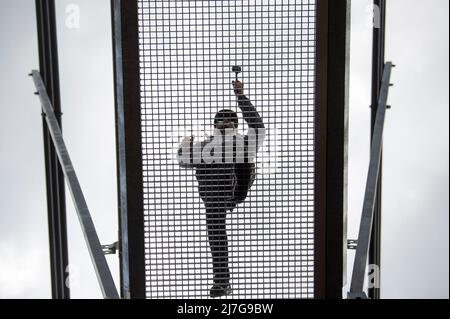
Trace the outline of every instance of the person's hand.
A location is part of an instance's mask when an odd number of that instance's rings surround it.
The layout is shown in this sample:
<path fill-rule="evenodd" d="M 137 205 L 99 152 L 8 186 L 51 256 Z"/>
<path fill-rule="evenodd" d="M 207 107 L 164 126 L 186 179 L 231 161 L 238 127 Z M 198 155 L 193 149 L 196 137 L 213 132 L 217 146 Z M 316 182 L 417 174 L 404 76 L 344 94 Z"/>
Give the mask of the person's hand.
<path fill-rule="evenodd" d="M 236 96 L 240 96 L 244 95 L 244 92 L 243 87 L 244 87 L 243 83 L 238 80 L 232 82 Z"/>

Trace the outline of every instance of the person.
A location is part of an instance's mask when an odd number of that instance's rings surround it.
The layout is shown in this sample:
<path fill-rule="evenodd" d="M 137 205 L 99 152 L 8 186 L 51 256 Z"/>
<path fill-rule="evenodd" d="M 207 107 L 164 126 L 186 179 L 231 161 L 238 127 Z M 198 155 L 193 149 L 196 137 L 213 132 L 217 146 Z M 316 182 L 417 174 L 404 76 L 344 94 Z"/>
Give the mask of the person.
<path fill-rule="evenodd" d="M 237 80 L 232 82 L 238 105 L 249 128 L 245 136 L 238 134 L 237 129 L 239 123 L 237 113 L 231 110 L 221 110 L 214 117 L 214 135 L 204 141 L 194 144 L 193 137 L 186 137 L 179 146 L 177 155 L 180 167 L 187 169 L 195 169 L 198 183 L 199 194 L 204 203 L 206 211 L 206 219 L 209 244 L 213 262 L 213 277 L 214 283 L 210 291 L 210 297 L 215 298 L 231 294 L 230 275 L 228 260 L 228 240 L 226 230 L 226 221 L 227 211 L 231 212 L 235 207 L 246 199 L 248 192 L 254 181 L 256 168 L 254 162 L 257 153 L 265 139 L 265 127 L 261 117 L 244 92 L 242 81 Z"/>

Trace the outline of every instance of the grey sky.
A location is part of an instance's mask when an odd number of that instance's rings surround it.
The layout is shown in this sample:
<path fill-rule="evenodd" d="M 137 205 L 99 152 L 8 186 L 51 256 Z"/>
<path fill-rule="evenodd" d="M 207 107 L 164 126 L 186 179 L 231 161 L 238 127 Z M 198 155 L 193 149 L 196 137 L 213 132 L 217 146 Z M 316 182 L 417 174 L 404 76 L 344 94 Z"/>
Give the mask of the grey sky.
<path fill-rule="evenodd" d="M 388 19 L 387 58 L 398 65 L 393 74 L 394 87 L 389 100 L 393 108 L 388 112 L 385 133 L 383 213 L 383 252 L 382 297 L 387 298 L 448 298 L 448 227 L 449 223 L 448 182 L 448 103 L 448 1 L 390 0 Z M 0 298 L 50 298 L 44 168 L 40 108 L 31 79 L 26 76 L 30 70 L 38 67 L 34 4 L 33 0 L 0 0 L 0 68 L 3 72 L 0 88 L 0 105 L 2 112 L 0 131 L 0 194 L 2 205 L 0 229 Z M 111 243 L 117 239 L 117 226 L 113 92 L 109 0 L 58 0 L 61 80 L 63 109 L 63 127 L 68 147 L 102 242 Z M 368 163 L 371 29 L 366 27 L 368 0 L 354 0 L 352 12 L 352 43 L 350 119 L 349 204 L 349 238 L 356 238 Z M 78 279 L 72 290 L 73 298 L 97 298 L 101 296 L 75 213 L 68 197 L 70 261 L 78 271 Z M 81 29 L 69 29 L 64 25 L 66 4 L 77 3 L 81 10 Z M 118 276 L 117 257 L 107 257 L 117 280 Z M 349 252 L 349 266 L 354 257 Z"/>

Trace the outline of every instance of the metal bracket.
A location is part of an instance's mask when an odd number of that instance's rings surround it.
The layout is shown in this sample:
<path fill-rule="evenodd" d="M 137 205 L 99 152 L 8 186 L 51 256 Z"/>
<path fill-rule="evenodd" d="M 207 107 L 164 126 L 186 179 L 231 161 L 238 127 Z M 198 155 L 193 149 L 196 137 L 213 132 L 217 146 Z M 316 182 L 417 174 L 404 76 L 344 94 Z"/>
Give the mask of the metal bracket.
<path fill-rule="evenodd" d="M 357 249 L 358 241 L 358 240 L 351 239 L 347 241 L 347 249 L 351 250 L 355 250 Z"/>
<path fill-rule="evenodd" d="M 390 105 L 386 105 L 386 109 L 389 110 L 393 107 Z M 372 109 L 373 109 L 373 105 L 368 106 Z"/>
<path fill-rule="evenodd" d="M 105 255 L 109 255 L 116 254 L 116 253 L 119 249 L 119 243 L 118 241 L 114 243 L 109 245 L 102 245 L 102 250 Z"/>

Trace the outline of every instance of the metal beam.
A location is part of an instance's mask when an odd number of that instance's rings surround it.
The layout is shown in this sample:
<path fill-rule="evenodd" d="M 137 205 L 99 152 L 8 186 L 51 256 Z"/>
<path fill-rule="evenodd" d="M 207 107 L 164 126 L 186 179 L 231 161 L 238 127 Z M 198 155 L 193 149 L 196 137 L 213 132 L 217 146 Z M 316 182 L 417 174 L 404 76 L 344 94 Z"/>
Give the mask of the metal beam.
<path fill-rule="evenodd" d="M 372 74 L 372 100 L 371 123 L 371 138 L 374 133 L 374 127 L 377 113 L 379 96 L 382 83 L 383 71 L 385 63 L 385 37 L 386 15 L 386 0 L 374 0 L 374 4 L 375 22 L 373 32 L 373 54 L 372 63 L 373 67 Z M 380 169 L 376 197 L 373 223 L 369 254 L 369 264 L 374 265 L 381 266 L 381 230 L 382 214 L 381 210 L 382 194 L 382 154 L 381 156 Z M 374 299 L 380 299 L 380 288 L 378 287 L 369 288 L 369 298 Z M 380 278 L 378 278 L 378 283 L 380 282 Z"/>
<path fill-rule="evenodd" d="M 117 154 L 119 218 L 120 236 L 119 240 L 120 248 L 119 253 L 121 273 L 121 294 L 123 298 L 138 299 L 144 299 L 146 295 L 145 278 L 144 199 L 143 189 L 142 146 L 140 98 L 138 19 L 138 13 L 137 0 L 111 0 L 114 58 L 115 97 Z"/>
<path fill-rule="evenodd" d="M 315 217 L 316 221 L 315 240 L 315 260 L 316 264 L 315 277 L 315 297 L 321 299 L 342 299 L 342 289 L 346 280 L 347 214 L 348 114 L 349 62 L 350 0 L 337 1 L 323 0 L 317 0 L 317 18 L 316 95 L 315 162 Z"/>
<path fill-rule="evenodd" d="M 50 257 L 51 283 L 52 297 L 55 299 L 70 299 L 70 288 L 65 284 L 65 280 L 68 263 L 67 234 L 64 178 L 46 123 L 45 119 L 43 119 L 43 128 L 47 197 L 48 224 Z M 35 0 L 38 40 L 40 72 L 56 116 L 59 127 L 61 128 L 61 110 L 59 80 L 58 50 L 56 29 L 55 6 L 54 0 Z"/>
<path fill-rule="evenodd" d="M 348 295 L 349 299 L 365 299 L 367 296 L 364 291 L 364 284 L 366 276 L 366 270 L 374 216 L 379 178 L 381 161 L 383 134 L 387 104 L 387 100 L 389 91 L 392 63 L 388 62 L 385 67 L 380 91 L 377 112 L 374 127 L 374 131 L 372 139 L 371 154 L 364 200 L 358 239 L 358 244 L 355 257 L 350 291 Z"/>
<path fill-rule="evenodd" d="M 69 155 L 63 139 L 62 133 L 51 102 L 44 83 L 40 75 L 39 71 L 33 70 L 32 75 L 41 103 L 45 119 L 49 132 L 65 177 L 67 181 L 68 188 L 72 196 L 74 204 L 83 232 L 88 248 L 104 298 L 113 299 L 119 298 L 119 296 L 112 277 L 99 240 L 88 208 L 77 177 Z"/>

